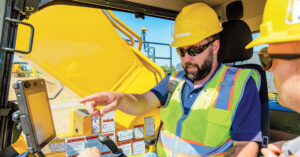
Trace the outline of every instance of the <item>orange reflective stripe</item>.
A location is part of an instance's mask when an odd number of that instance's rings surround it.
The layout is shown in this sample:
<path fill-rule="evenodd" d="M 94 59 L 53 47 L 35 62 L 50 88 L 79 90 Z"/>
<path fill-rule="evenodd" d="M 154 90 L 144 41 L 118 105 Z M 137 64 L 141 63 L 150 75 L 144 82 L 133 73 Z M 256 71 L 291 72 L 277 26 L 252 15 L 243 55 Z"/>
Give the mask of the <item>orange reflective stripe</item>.
<path fill-rule="evenodd" d="M 197 145 L 203 146 L 207 146 L 208 148 L 208 146 L 200 142 L 190 140 L 182 138 L 179 139 L 182 140 L 182 141 Z M 231 141 L 232 140 L 230 137 L 229 139 L 224 142 L 226 143 L 227 142 Z M 222 144 L 218 145 L 215 147 L 220 146 L 224 145 L 224 143 Z"/>
<path fill-rule="evenodd" d="M 224 152 L 220 153 L 216 153 L 212 155 L 209 156 L 217 156 L 224 155 L 228 152 Z"/>
<path fill-rule="evenodd" d="M 229 67 L 230 66 L 226 67 L 226 68 L 220 81 L 218 87 L 216 95 L 217 94 L 215 97 L 214 103 L 212 107 L 215 108 L 215 107 L 217 100 L 220 89 L 220 84 L 224 79 L 226 73 Z"/>
<path fill-rule="evenodd" d="M 204 143 L 199 142 L 186 139 L 182 138 L 179 139 L 185 142 L 190 143 L 197 145 L 205 146 L 207 145 L 202 144 Z"/>
<path fill-rule="evenodd" d="M 229 95 L 229 100 L 227 108 L 228 111 L 231 109 L 232 99 L 235 86 L 237 78 L 242 69 L 239 69 L 236 74 L 234 78 L 234 84 L 232 88 L 231 87 L 230 97 Z"/>
<path fill-rule="evenodd" d="M 233 138 L 229 138 L 229 139 L 225 141 L 225 143 L 231 141 L 232 139 Z M 219 146 L 220 146 L 220 145 L 219 144 Z"/>
<path fill-rule="evenodd" d="M 178 76 L 179 71 L 177 71 L 172 77 L 173 79 L 176 78 L 177 74 Z"/>

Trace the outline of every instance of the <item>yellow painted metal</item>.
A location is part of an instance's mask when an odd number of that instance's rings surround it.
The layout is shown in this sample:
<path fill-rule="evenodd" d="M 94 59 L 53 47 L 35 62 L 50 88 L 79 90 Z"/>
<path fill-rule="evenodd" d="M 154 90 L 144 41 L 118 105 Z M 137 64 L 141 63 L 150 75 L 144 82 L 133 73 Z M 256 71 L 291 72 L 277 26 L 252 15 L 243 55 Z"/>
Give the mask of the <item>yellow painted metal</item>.
<path fill-rule="evenodd" d="M 22 68 L 21 70 L 22 64 L 15 64 L 14 62 L 12 69 L 12 73 L 18 73 L 22 72 Z"/>
<path fill-rule="evenodd" d="M 276 98 L 277 96 L 277 94 L 275 93 L 268 93 L 268 97 L 271 98 Z"/>
<path fill-rule="evenodd" d="M 100 9 L 60 4 L 53 4 L 42 9 L 38 12 L 32 15 L 25 21 L 32 24 L 35 28 L 35 34 L 33 44 L 33 49 L 30 55 L 19 56 L 30 60 L 40 68 L 42 68 L 65 85 L 82 97 L 101 91 L 118 91 L 130 93 L 143 93 L 147 91 L 157 84 L 165 75 L 163 70 L 135 48 L 130 46 L 120 35 Z M 116 110 L 116 130 L 120 130 L 132 128 L 136 125 L 143 124 L 145 117 L 155 117 L 155 125 L 157 129 L 160 122 L 159 113 L 159 108 L 140 117 L 131 116 Z M 18 28 L 18 34 L 16 44 L 16 49 L 26 49 L 28 42 L 26 40 L 29 32 L 21 24 Z M 75 127 L 71 124 L 70 128 Z"/>
<path fill-rule="evenodd" d="M 73 115 L 74 116 L 70 119 L 70 123 L 74 123 L 73 126 L 73 128 L 70 128 L 71 133 L 73 133 L 73 136 L 79 136 L 88 135 L 92 134 L 92 116 L 87 113 L 86 109 L 77 109 L 70 112 L 74 112 Z"/>
<path fill-rule="evenodd" d="M 33 47 L 33 51 L 27 57 L 81 96 L 86 96 L 93 93 L 101 91 L 118 91 L 142 93 L 150 89 L 157 83 L 156 79 L 161 80 L 164 74 L 160 68 L 150 60 L 143 60 L 146 58 L 142 53 L 137 54 L 122 38 L 102 12 L 98 9 L 75 6 L 61 5 L 54 5 L 45 8 L 34 14 L 27 21 L 35 26 L 35 34 Z M 26 34 L 25 28 L 19 25 L 19 34 L 17 38 L 16 47 L 21 49 L 28 46 L 22 34 Z M 143 85 L 138 87 L 136 84 Z M 144 66 L 146 63 L 147 67 Z"/>
<path fill-rule="evenodd" d="M 106 14 L 104 10 L 101 11 L 105 14 L 103 15 L 106 15 L 107 19 L 111 22 L 113 26 L 129 38 L 131 43 L 130 42 L 131 47 L 132 45 L 133 47 L 135 42 L 134 39 L 130 33 L 128 32 L 123 28 L 116 23 L 112 20 L 111 20 L 107 14 Z"/>
<path fill-rule="evenodd" d="M 30 67 L 32 68 L 32 72 L 34 76 L 34 78 L 38 78 L 37 75 L 36 69 L 34 67 Z"/>
<path fill-rule="evenodd" d="M 107 10 L 107 12 L 111 17 L 113 19 L 121 26 L 130 33 L 137 38 L 139 42 L 138 49 L 139 50 L 141 50 L 142 46 L 142 41 L 139 35 L 137 34 L 129 27 L 116 17 L 111 10 Z"/>
<path fill-rule="evenodd" d="M 26 152 L 27 152 L 27 147 L 26 138 L 24 138 L 21 134 L 19 138 L 15 143 L 14 143 L 11 145 L 18 154 L 22 154 Z"/>

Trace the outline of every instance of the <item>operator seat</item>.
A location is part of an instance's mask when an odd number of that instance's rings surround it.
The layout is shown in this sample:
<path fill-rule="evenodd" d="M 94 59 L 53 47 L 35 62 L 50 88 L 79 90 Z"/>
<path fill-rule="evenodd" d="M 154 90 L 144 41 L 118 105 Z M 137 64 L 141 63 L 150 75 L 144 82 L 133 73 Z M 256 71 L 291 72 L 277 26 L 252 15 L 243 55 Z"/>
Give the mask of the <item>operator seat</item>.
<path fill-rule="evenodd" d="M 253 69 L 257 70 L 261 76 L 261 84 L 260 88 L 259 93 L 261 104 L 261 128 L 263 136 L 263 145 L 268 143 L 269 132 L 270 124 L 269 115 L 268 92 L 267 82 L 266 78 L 266 74 L 260 65 L 256 64 L 245 64 L 235 65 L 235 62 L 249 60 L 253 55 L 253 49 L 245 49 L 245 47 L 249 42 L 253 40 L 252 37 L 251 31 L 248 25 L 243 21 L 241 19 L 243 15 L 243 7 L 241 1 L 235 1 L 226 6 L 226 14 L 228 21 L 222 24 L 223 30 L 220 35 L 220 47 L 219 54 L 218 58 L 225 64 L 230 63 L 234 63 L 234 67 Z"/>

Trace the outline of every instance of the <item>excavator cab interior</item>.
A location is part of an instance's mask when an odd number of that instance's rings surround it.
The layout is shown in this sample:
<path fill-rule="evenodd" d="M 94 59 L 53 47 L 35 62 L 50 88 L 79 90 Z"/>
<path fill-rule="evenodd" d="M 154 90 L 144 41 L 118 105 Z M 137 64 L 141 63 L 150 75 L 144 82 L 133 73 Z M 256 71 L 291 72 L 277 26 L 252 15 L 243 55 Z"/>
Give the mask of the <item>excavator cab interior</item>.
<path fill-rule="evenodd" d="M 81 104 L 74 104 L 52 105 L 46 89 L 53 86 L 53 81 L 38 79 L 19 78 L 13 86 L 12 72 L 15 54 L 16 55 L 39 71 L 43 71 L 43 75 L 57 80 L 60 88 L 55 97 L 64 89 L 72 91 L 75 100 L 100 91 L 116 91 L 132 93 L 142 93 L 148 91 L 164 78 L 165 73 L 161 67 L 156 64 L 155 59 L 169 59 L 172 64 L 172 48 L 170 48 L 170 57 L 155 57 L 155 51 L 148 44 L 157 44 L 170 47 L 169 43 L 147 42 L 125 24 L 110 10 L 134 13 L 136 18 L 144 18 L 150 16 L 162 19 L 174 20 L 181 9 L 186 5 L 198 2 L 206 3 L 216 11 L 224 29 L 220 34 L 220 49 L 218 59 L 226 65 L 256 70 L 260 75 L 259 93 L 261 104 L 261 126 L 263 137 L 262 147 L 266 146 L 269 141 L 287 140 L 300 135 L 300 114 L 280 106 L 276 99 L 276 94 L 269 94 L 268 73 L 258 64 L 246 63 L 258 53 L 253 49 L 245 49 L 246 45 L 253 40 L 253 34 L 258 33 L 266 0 L 216 0 L 212 1 L 202 0 L 126 0 L 122 1 L 118 0 L 0 0 L 0 120 L 0 156 L 16 156 L 20 154 L 31 156 L 44 156 L 59 157 L 63 156 L 74 157 L 83 149 L 95 146 L 100 150 L 103 157 L 110 156 L 112 152 L 122 152 L 128 156 L 138 156 L 155 151 L 154 140 L 145 143 L 144 139 L 154 139 L 158 137 L 160 120 L 159 109 L 154 110 L 141 116 L 131 116 L 119 111 L 108 114 L 100 118 L 92 117 Z M 142 53 L 142 45 L 146 51 L 152 49 L 152 55 L 146 55 Z M 14 90 L 14 98 L 10 99 L 12 86 Z M 101 134 L 110 137 L 110 142 Z M 142 34 L 148 29 L 144 28 Z M 117 144 L 112 146 L 111 142 Z"/>

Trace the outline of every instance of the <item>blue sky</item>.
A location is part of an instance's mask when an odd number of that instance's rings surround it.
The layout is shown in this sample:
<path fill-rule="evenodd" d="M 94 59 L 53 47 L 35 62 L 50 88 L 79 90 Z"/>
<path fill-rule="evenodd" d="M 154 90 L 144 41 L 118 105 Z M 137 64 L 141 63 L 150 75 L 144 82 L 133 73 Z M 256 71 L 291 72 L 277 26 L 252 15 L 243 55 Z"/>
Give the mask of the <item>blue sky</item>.
<path fill-rule="evenodd" d="M 146 41 L 157 42 L 165 43 L 170 44 L 173 40 L 172 36 L 173 32 L 174 21 L 170 20 L 162 19 L 153 17 L 145 16 L 145 19 L 139 19 L 135 18 L 134 14 L 130 13 L 115 11 L 114 10 L 115 15 L 133 30 L 138 34 L 141 35 L 141 28 L 145 27 L 149 30 L 146 33 Z M 170 48 L 166 46 L 149 45 L 155 47 L 157 55 L 155 56 L 164 57 L 169 57 Z M 173 61 L 173 65 L 180 63 L 180 60 L 177 54 L 175 49 L 173 47 L 172 51 Z M 168 65 L 170 61 L 164 60 L 157 60 L 156 64 L 163 65 Z"/>

